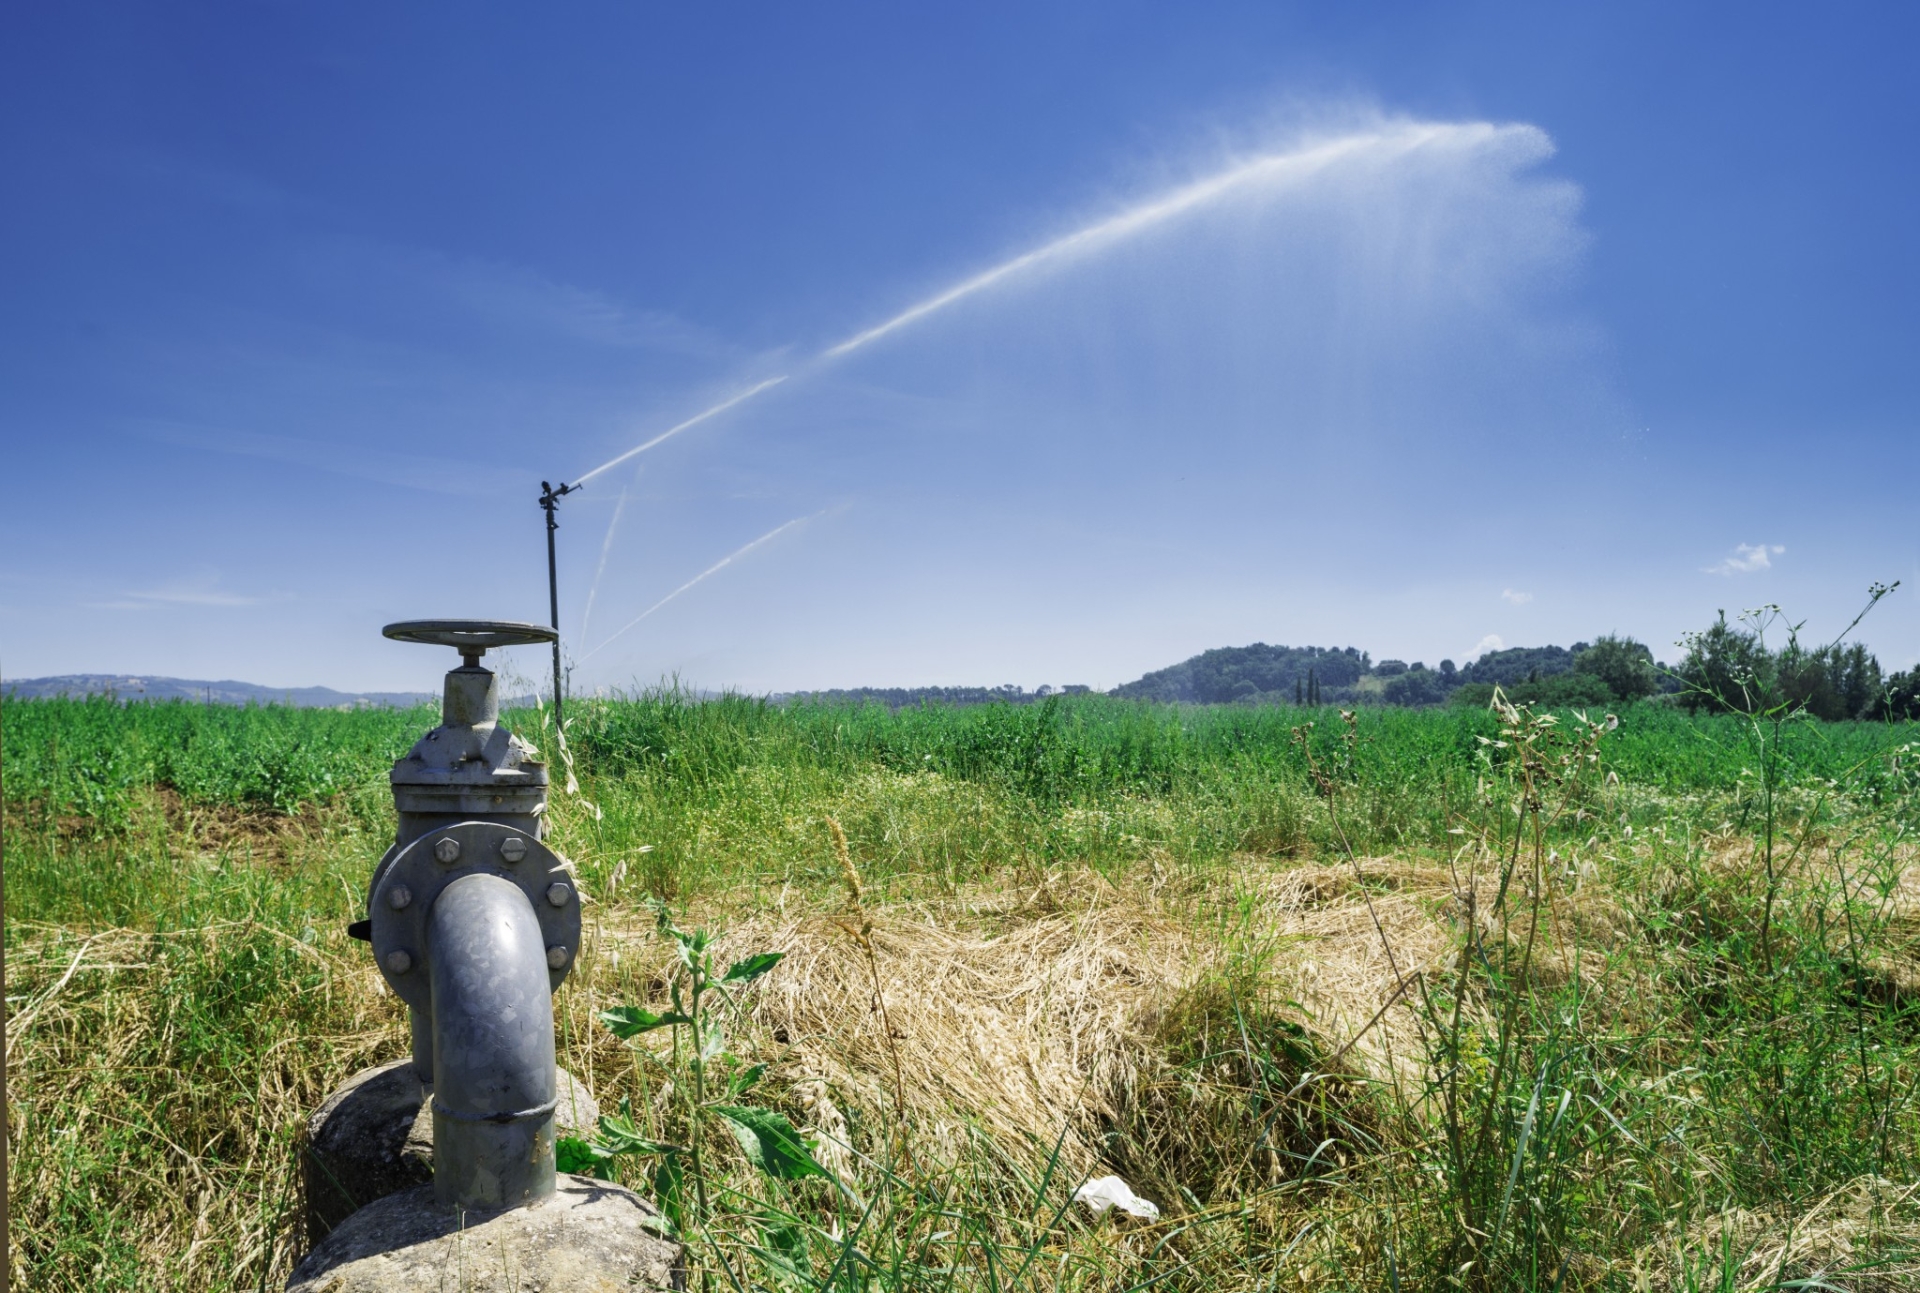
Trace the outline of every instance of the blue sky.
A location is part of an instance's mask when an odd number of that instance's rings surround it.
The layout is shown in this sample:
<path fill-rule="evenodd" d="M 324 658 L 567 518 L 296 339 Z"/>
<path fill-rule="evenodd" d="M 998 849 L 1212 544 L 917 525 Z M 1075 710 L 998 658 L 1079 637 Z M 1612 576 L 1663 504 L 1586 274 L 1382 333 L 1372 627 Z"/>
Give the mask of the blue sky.
<path fill-rule="evenodd" d="M 385 621 L 429 615 L 546 618 L 538 482 L 576 478 L 725 401 L 747 397 L 592 478 L 561 512 L 562 620 L 579 687 L 684 679 L 761 690 L 869 684 L 1119 682 L 1217 644 L 1351 644 L 1412 661 L 1627 631 L 1671 658 L 1673 639 L 1725 609 L 1780 603 L 1815 636 L 1839 630 L 1876 580 L 1909 582 L 1862 629 L 1887 665 L 1919 660 L 1920 167 L 1915 11 L 1902 6 L 1078 4 L 502 7 L 185 4 L 11 7 L 0 44 L 0 288 L 0 666 L 9 676 L 121 671 L 358 688 L 428 687 L 444 662 L 378 638 Z"/>

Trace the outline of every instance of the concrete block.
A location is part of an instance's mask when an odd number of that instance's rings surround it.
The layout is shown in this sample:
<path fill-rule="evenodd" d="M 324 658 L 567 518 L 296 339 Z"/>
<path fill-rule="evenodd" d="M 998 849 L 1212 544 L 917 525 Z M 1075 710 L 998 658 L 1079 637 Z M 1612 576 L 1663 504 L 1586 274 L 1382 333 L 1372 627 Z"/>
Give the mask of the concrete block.
<path fill-rule="evenodd" d="M 395 1192 L 430 1183 L 433 1177 L 431 1086 L 418 1080 L 410 1060 L 402 1059 L 359 1072 L 331 1094 L 309 1120 L 304 1163 L 307 1235 L 309 1244 L 318 1244 L 354 1211 Z M 563 1070 L 557 1070 L 557 1136 L 588 1137 L 596 1127 L 600 1111 L 585 1087 Z"/>

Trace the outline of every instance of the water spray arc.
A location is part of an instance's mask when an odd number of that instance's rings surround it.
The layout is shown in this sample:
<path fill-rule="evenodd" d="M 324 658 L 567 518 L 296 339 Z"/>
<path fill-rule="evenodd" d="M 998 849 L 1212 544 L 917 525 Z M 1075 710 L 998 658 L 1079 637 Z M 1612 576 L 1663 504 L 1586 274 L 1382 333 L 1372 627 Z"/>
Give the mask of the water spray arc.
<path fill-rule="evenodd" d="M 724 400 L 672 427 L 641 444 L 586 472 L 576 479 L 575 488 L 603 472 L 655 447 L 686 430 L 751 399 L 763 392 L 788 380 L 788 375 L 783 374 L 762 381 Z"/>
<path fill-rule="evenodd" d="M 1082 253 L 1106 249 L 1174 219 L 1260 185 L 1299 184 L 1345 161 L 1364 159 L 1393 162 L 1435 145 L 1479 145 L 1498 135 L 1529 128 L 1476 123 L 1400 122 L 1358 131 L 1279 152 L 1255 155 L 1186 185 L 1163 192 L 975 274 L 821 351 L 797 369 L 755 383 L 579 476 L 571 489 L 691 428 L 745 404 L 770 389 L 848 355 L 956 303 L 1037 268 Z M 683 586 L 587 653 L 594 654 L 695 583 L 724 567 L 748 549 L 741 549 Z M 588 597 L 591 604 L 601 576 L 598 570 Z M 558 649 L 556 645 L 556 707 L 559 687 Z M 553 510 L 543 494 L 551 527 Z M 772 538 L 778 529 L 747 548 Z"/>
<path fill-rule="evenodd" d="M 1285 152 L 1259 155 L 1202 179 L 1158 195 L 984 270 L 822 351 L 799 370 L 766 379 L 735 394 L 577 477 L 578 485 L 650 449 L 692 427 L 740 405 L 826 361 L 836 360 L 954 303 L 1036 267 L 1076 252 L 1110 245 L 1261 182 L 1306 179 L 1336 163 L 1368 153 L 1380 153 L 1389 158 L 1402 156 L 1426 146 L 1451 140 L 1482 140 L 1502 128 L 1483 124 L 1445 124 L 1408 122 L 1350 134 Z"/>
<path fill-rule="evenodd" d="M 629 493 L 628 489 L 623 489 L 618 498 L 603 541 L 601 553 L 583 610 L 579 639 L 584 642 L 587 636 L 598 586 L 603 574 L 612 548 L 613 538 L 625 508 Z"/>
<path fill-rule="evenodd" d="M 709 577 L 788 530 L 805 522 L 827 514 L 823 511 L 790 520 L 757 538 L 726 556 L 656 602 L 639 615 L 582 656 L 583 662 L 665 606 Z"/>
<path fill-rule="evenodd" d="M 1456 127 L 1410 126 L 1395 130 L 1352 135 L 1287 153 L 1261 156 L 1142 203 L 989 268 L 824 351 L 821 358 L 837 358 L 1021 272 L 1072 253 L 1122 239 L 1214 201 L 1256 182 L 1307 176 L 1355 153 L 1384 146 L 1400 151 L 1417 147 Z"/>

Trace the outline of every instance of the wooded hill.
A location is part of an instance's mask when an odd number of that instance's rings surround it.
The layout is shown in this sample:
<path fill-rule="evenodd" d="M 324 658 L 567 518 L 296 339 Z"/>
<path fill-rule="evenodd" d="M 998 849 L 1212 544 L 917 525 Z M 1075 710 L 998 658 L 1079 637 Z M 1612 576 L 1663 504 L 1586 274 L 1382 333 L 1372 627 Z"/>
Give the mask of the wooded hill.
<path fill-rule="evenodd" d="M 1748 626 L 1728 623 L 1723 615 L 1707 631 L 1688 635 L 1684 657 L 1674 666 L 1656 662 L 1650 649 L 1632 638 L 1609 635 L 1570 646 L 1515 647 L 1487 653 L 1462 667 L 1445 658 L 1437 666 L 1391 659 L 1374 662 L 1369 653 L 1352 648 L 1293 647 L 1264 644 L 1213 649 L 1114 689 L 1116 696 L 1164 702 L 1198 704 L 1245 703 L 1436 705 L 1446 703 L 1486 705 L 1496 686 L 1516 702 L 1555 707 L 1607 706 L 1660 697 L 1686 708 L 1758 712 L 1781 704 L 1827 720 L 1920 718 L 1920 669 L 1886 675 L 1869 649 L 1858 643 L 1809 648 L 1792 639 L 1774 648 Z"/>

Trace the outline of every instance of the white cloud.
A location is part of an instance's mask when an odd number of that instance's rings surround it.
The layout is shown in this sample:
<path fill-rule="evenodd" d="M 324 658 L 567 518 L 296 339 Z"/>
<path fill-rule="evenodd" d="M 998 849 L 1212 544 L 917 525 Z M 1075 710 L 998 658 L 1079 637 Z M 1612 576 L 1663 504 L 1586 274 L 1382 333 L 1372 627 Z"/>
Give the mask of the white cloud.
<path fill-rule="evenodd" d="M 697 358 L 738 359 L 740 350 L 712 331 L 665 311 L 631 307 L 606 294 L 552 279 L 516 266 L 478 262 L 443 263 L 425 256 L 427 268 L 441 267 L 440 279 L 451 296 L 463 306 L 498 323 L 545 330 L 578 341 L 620 348 L 650 349 Z"/>
<path fill-rule="evenodd" d="M 1488 634 L 1482 638 L 1472 647 L 1463 654 L 1463 661 L 1470 663 L 1485 653 L 1504 649 L 1504 641 L 1498 634 Z"/>
<path fill-rule="evenodd" d="M 1533 600 L 1533 594 L 1506 587 L 1500 595 L 1503 599 L 1517 606 L 1525 604 Z"/>
<path fill-rule="evenodd" d="M 152 610 L 176 606 L 222 608 L 231 608 L 258 605 L 270 599 L 239 594 L 220 589 L 216 576 L 201 576 L 191 579 L 173 580 L 145 590 L 125 592 L 113 600 L 84 603 L 92 609 L 131 610 Z"/>
<path fill-rule="evenodd" d="M 428 492 L 458 495 L 500 494 L 523 486 L 525 478 L 519 473 L 474 460 L 396 452 L 359 444 L 331 443 L 282 435 L 222 429 L 151 420 L 129 424 L 133 432 L 151 440 L 187 449 L 257 458 Z"/>
<path fill-rule="evenodd" d="M 166 605 L 233 607 L 259 604 L 262 599 L 205 588 L 195 588 L 174 586 L 145 591 L 128 593 L 129 597 L 140 601 Z"/>
<path fill-rule="evenodd" d="M 1765 571 L 1771 568 L 1771 556 L 1784 554 L 1785 546 L 1764 544 L 1754 545 L 1742 543 L 1737 545 L 1732 554 L 1715 565 L 1704 568 L 1705 573 L 1727 576 Z"/>
<path fill-rule="evenodd" d="M 531 268 L 506 262 L 456 258 L 410 245 L 343 241 L 308 251 L 299 261 L 305 273 L 317 281 L 385 286 L 411 299 L 450 305 L 474 318 L 524 334 L 541 334 L 591 345 L 656 352 L 697 359 L 739 360 L 742 350 L 713 330 L 663 310 L 635 306 L 605 292 L 552 278 Z"/>

